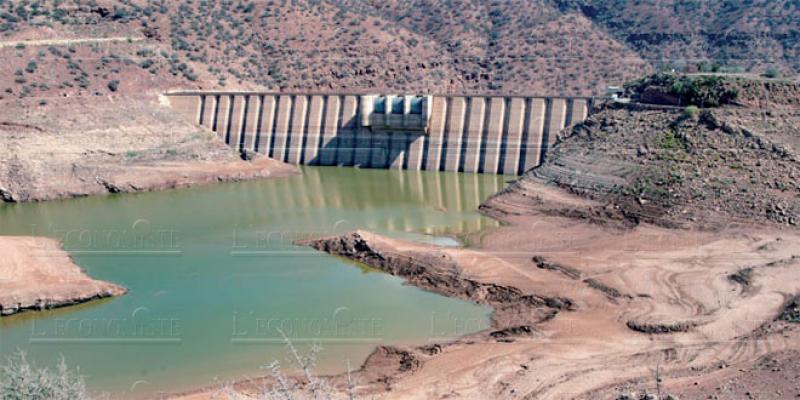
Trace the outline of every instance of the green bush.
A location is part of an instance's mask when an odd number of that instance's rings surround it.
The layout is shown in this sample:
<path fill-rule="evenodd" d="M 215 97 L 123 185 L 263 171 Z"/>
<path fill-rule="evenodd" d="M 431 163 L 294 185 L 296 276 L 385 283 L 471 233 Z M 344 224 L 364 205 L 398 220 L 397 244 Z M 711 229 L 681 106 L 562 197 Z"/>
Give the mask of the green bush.
<path fill-rule="evenodd" d="M 700 111 L 698 107 L 693 105 L 690 105 L 685 108 L 683 113 L 683 117 L 689 119 L 696 119 L 698 116 Z"/>
<path fill-rule="evenodd" d="M 109 82 L 108 83 L 107 85 L 110 91 L 115 92 L 118 90 L 119 86 L 119 81 L 117 80 L 113 80 Z"/>
<path fill-rule="evenodd" d="M 37 68 L 37 62 L 33 60 L 31 60 L 27 65 L 25 69 L 26 72 L 31 73 L 31 74 L 35 72 Z"/>
<path fill-rule="evenodd" d="M 733 103 L 738 97 L 738 91 L 730 85 L 726 78 L 721 76 L 682 76 L 662 73 L 645 77 L 625 85 L 626 92 L 632 96 L 637 97 L 646 91 L 656 91 L 675 98 L 679 104 L 684 106 L 693 105 L 700 107 L 717 107 L 721 105 Z"/>
<path fill-rule="evenodd" d="M 779 77 L 780 76 L 780 72 L 775 68 L 773 67 L 769 67 L 771 68 L 767 68 L 764 74 L 766 78 L 774 79 Z"/>

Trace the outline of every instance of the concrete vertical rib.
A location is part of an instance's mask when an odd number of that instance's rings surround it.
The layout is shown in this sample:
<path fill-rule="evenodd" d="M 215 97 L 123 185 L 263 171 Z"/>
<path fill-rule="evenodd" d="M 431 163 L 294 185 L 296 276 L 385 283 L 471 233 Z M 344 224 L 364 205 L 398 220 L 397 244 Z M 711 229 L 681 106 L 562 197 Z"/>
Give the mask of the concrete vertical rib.
<path fill-rule="evenodd" d="M 347 95 L 344 99 L 342 107 L 342 118 L 341 116 L 338 144 L 337 157 L 336 164 L 344 166 L 353 166 L 353 161 L 355 130 L 358 125 L 356 120 L 357 116 L 357 96 Z"/>
<path fill-rule="evenodd" d="M 407 160 L 408 158 L 406 169 L 411 170 L 420 170 L 423 157 L 423 149 L 424 145 L 425 135 L 421 135 L 414 133 L 409 134 L 408 155 Z"/>
<path fill-rule="evenodd" d="M 354 147 L 354 166 L 365 167 L 369 167 L 370 165 L 372 142 L 373 135 L 369 128 L 363 127 L 358 127 Z"/>
<path fill-rule="evenodd" d="M 305 125 L 307 113 L 308 101 L 307 97 L 302 95 L 297 95 L 294 99 L 289 135 L 287 142 L 287 162 L 291 164 L 299 164 L 301 161 L 301 156 L 303 149 L 303 139 L 305 132 Z"/>
<path fill-rule="evenodd" d="M 427 153 L 424 155 L 425 161 L 424 169 L 431 171 L 438 171 L 440 168 L 445 122 L 447 117 L 447 102 L 445 97 L 435 96 L 432 101 L 430 124 L 426 140 L 427 148 L 423 150 Z"/>
<path fill-rule="evenodd" d="M 369 166 L 372 168 L 387 168 L 389 165 L 389 154 L 391 150 L 390 136 L 394 136 L 394 133 L 390 134 L 381 130 L 372 132 L 371 151 Z"/>
<path fill-rule="evenodd" d="M 222 138 L 224 141 L 226 138 L 226 134 L 230 121 L 230 103 L 231 105 L 230 97 L 232 96 L 225 94 L 219 96 L 219 103 L 217 109 L 216 123 L 214 127 L 214 131 L 216 132 L 218 137 Z"/>
<path fill-rule="evenodd" d="M 361 167 L 369 167 L 371 155 L 371 144 L 372 134 L 369 128 L 371 124 L 370 118 L 374 111 L 374 103 L 373 96 L 368 95 L 364 95 L 359 98 L 359 123 L 355 130 L 355 134 L 353 156 L 353 165 Z"/>
<path fill-rule="evenodd" d="M 501 171 L 506 174 L 517 174 L 519 169 L 521 144 L 523 133 L 525 118 L 525 101 L 521 98 L 516 97 L 511 99 L 508 121 L 507 132 L 507 137 L 505 147 L 504 164 Z"/>
<path fill-rule="evenodd" d="M 555 142 L 560 132 L 565 127 L 565 120 L 567 112 L 567 100 L 563 98 L 553 98 L 550 115 L 550 122 L 547 129 L 547 135 L 548 139 L 545 151 L 548 151 Z"/>
<path fill-rule="evenodd" d="M 451 109 L 448 113 L 448 118 L 445 145 L 446 146 L 444 163 L 446 171 L 458 171 L 460 161 L 462 140 L 464 125 L 464 120 L 466 109 L 465 99 L 462 97 L 455 97 L 451 99 Z"/>
<path fill-rule="evenodd" d="M 387 160 L 391 169 L 403 169 L 404 165 L 408 140 L 407 134 L 403 132 L 395 132 L 389 136 L 389 159 Z"/>
<path fill-rule="evenodd" d="M 540 164 L 540 155 L 543 144 L 543 140 L 546 106 L 546 101 L 542 98 L 534 98 L 530 100 L 530 107 L 527 109 L 529 114 L 527 119 L 528 123 L 526 128 L 527 132 L 527 136 L 523 148 L 521 163 L 522 167 L 519 173 L 522 173 Z"/>
<path fill-rule="evenodd" d="M 245 100 L 243 95 L 236 95 L 232 97 L 230 120 L 225 135 L 225 142 L 231 147 L 237 150 L 239 149 L 241 135 L 245 108 Z"/>
<path fill-rule="evenodd" d="M 320 152 L 320 165 L 328 166 L 335 165 L 336 159 L 338 136 L 340 101 L 338 96 L 327 96 L 325 110 L 323 136 Z"/>
<path fill-rule="evenodd" d="M 280 95 L 279 99 L 275 127 L 273 135 L 273 140 L 272 157 L 279 161 L 286 161 L 286 150 L 292 106 L 292 98 L 288 95 Z"/>
<path fill-rule="evenodd" d="M 257 95 L 249 95 L 247 98 L 247 102 L 243 140 L 241 149 L 249 151 L 255 151 L 256 138 L 259 132 L 259 123 L 262 117 L 261 116 L 262 109 L 261 108 L 261 96 Z"/>
<path fill-rule="evenodd" d="M 304 163 L 308 165 L 319 163 L 318 152 L 319 139 L 322 127 L 323 107 L 324 109 L 323 97 L 319 95 L 316 95 L 311 98 L 308 122 L 306 130 L 307 134 L 304 152 Z"/>
<path fill-rule="evenodd" d="M 485 99 L 482 97 L 473 97 L 470 101 L 466 141 L 463 146 L 465 148 L 463 164 L 463 172 L 469 172 L 474 173 L 478 171 L 482 136 L 484 124 L 485 108 Z"/>
<path fill-rule="evenodd" d="M 584 99 L 577 98 L 572 100 L 572 109 L 570 113 L 570 119 L 566 125 L 571 126 L 578 124 L 584 121 L 587 117 L 588 112 L 587 105 L 587 101 L 588 100 Z"/>
<path fill-rule="evenodd" d="M 487 136 L 485 147 L 485 155 L 484 162 L 480 170 L 482 173 L 497 173 L 500 155 L 501 143 L 505 118 L 505 99 L 502 97 L 492 97 L 490 101 L 490 119 L 488 123 Z"/>
<path fill-rule="evenodd" d="M 215 117 L 217 110 L 217 96 L 213 95 L 205 95 L 204 100 L 203 111 L 201 116 L 200 125 L 212 130 Z"/>
<path fill-rule="evenodd" d="M 274 126 L 276 106 L 276 101 L 275 96 L 269 95 L 264 95 L 261 100 L 261 110 L 260 125 L 257 132 L 255 147 L 257 152 L 265 155 L 269 155 L 273 145 L 274 137 Z"/>

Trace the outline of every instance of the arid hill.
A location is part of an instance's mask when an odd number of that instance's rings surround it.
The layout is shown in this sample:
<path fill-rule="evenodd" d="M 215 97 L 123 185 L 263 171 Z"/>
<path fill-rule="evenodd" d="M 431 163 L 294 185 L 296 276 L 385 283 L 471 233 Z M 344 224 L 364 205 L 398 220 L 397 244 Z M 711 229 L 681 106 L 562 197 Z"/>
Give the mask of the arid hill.
<path fill-rule="evenodd" d="M 76 44 L 52 51 L 47 46 L 30 50 L 17 47 L 2 67 L 3 97 L 38 96 L 59 93 L 139 93 L 142 87 L 153 90 L 175 87 L 258 87 L 274 89 L 308 89 L 401 90 L 425 92 L 515 92 L 574 95 L 597 95 L 609 84 L 618 84 L 659 68 L 700 69 L 793 75 L 798 71 L 800 38 L 797 29 L 800 12 L 792 1 L 714 2 L 694 1 L 632 2 L 588 0 L 432 1 L 279 0 L 255 1 L 74 0 L 68 1 L 0 2 L 0 41 L 97 37 L 131 39 L 99 44 Z"/>
<path fill-rule="evenodd" d="M 604 205 L 586 218 L 610 218 L 635 224 L 645 222 L 668 226 L 686 226 L 721 227 L 727 224 L 769 222 L 793 226 L 800 224 L 800 185 L 800 130 L 800 107 L 797 103 L 800 87 L 797 83 L 704 76 L 660 75 L 643 79 L 628 86 L 637 103 L 610 103 L 600 106 L 587 121 L 562 135 L 541 167 L 533 169 L 522 180 L 531 179 L 553 183 L 574 193 L 599 201 Z M 511 191 L 521 189 L 518 184 L 511 187 Z"/>

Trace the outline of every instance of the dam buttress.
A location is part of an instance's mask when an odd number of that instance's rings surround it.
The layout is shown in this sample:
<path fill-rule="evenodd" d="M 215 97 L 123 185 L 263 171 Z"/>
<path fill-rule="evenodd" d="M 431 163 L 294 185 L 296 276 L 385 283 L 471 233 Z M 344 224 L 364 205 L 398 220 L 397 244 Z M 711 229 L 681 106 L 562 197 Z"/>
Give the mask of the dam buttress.
<path fill-rule="evenodd" d="M 451 171 L 499 174 L 519 174 L 540 164 L 562 129 L 586 120 L 593 98 L 568 97 L 501 96 L 325 94 L 229 92 L 174 92 L 166 95 L 171 107 L 186 118 L 217 133 L 218 137 L 235 149 L 255 152 L 292 164 Z"/>

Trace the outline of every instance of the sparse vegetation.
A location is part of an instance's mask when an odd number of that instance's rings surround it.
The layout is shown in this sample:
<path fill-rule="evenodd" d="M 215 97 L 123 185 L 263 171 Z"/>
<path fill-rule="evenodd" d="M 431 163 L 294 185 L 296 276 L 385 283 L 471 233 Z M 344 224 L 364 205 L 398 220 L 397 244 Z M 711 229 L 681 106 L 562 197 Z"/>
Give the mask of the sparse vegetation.
<path fill-rule="evenodd" d="M 688 119 L 692 119 L 696 120 L 699 116 L 700 110 L 697 106 L 691 105 L 685 108 L 683 113 L 683 117 Z"/>
<path fill-rule="evenodd" d="M 0 369 L 0 397 L 4 400 L 89 400 L 83 379 L 77 371 L 74 372 L 68 369 L 63 359 L 59 363 L 56 369 L 39 368 L 29 363 L 24 353 L 19 352 L 7 359 Z"/>
<path fill-rule="evenodd" d="M 632 82 L 625 85 L 626 92 L 631 96 L 645 102 L 663 103 L 675 105 L 705 107 L 717 107 L 721 105 L 733 103 L 738 97 L 738 90 L 734 87 L 730 86 L 724 77 L 707 75 L 693 76 L 666 74 L 661 73 L 645 77 Z"/>
<path fill-rule="evenodd" d="M 791 299 L 786 305 L 783 311 L 779 317 L 779 319 L 785 321 L 795 323 L 800 323 L 800 294 Z"/>
<path fill-rule="evenodd" d="M 763 75 L 767 78 L 774 79 L 780 77 L 780 73 L 777 68 L 771 67 L 767 68 Z"/>
<path fill-rule="evenodd" d="M 35 60 L 31 60 L 27 65 L 25 71 L 31 74 L 35 73 L 37 68 L 37 63 Z"/>

